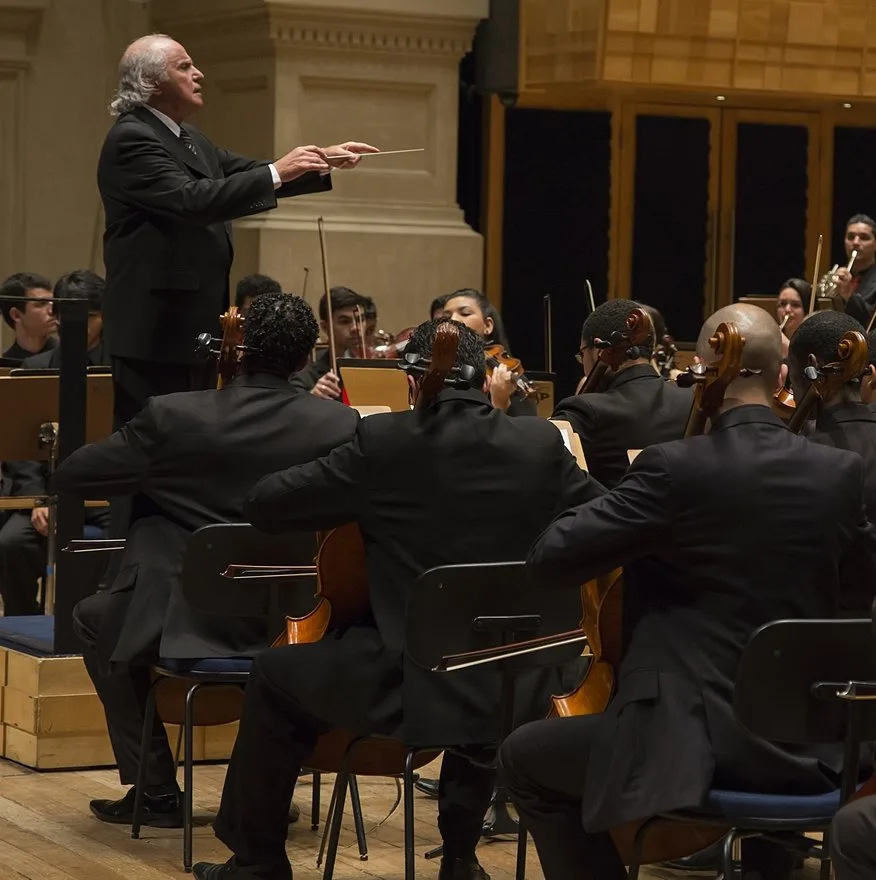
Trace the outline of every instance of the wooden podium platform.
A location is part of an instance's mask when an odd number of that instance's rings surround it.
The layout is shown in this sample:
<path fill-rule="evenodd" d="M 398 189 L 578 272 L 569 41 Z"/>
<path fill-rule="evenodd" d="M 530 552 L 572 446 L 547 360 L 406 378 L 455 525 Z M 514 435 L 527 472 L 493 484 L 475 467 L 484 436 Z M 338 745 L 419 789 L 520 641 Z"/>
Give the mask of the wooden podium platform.
<path fill-rule="evenodd" d="M 115 766 L 101 705 L 80 655 L 46 656 L 31 648 L 14 646 L 4 634 L 0 648 L 0 755 L 28 767 L 40 770 L 52 770 Z M 228 760 L 236 737 L 237 722 L 194 729 L 194 760 Z M 175 748 L 179 728 L 175 725 L 166 725 L 171 748 Z"/>

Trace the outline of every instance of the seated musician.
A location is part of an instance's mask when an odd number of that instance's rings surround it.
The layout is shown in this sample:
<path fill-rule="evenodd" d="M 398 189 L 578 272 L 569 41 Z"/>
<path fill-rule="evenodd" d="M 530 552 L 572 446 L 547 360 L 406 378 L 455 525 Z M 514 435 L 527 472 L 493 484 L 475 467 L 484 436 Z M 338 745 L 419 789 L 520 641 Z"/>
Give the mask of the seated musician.
<path fill-rule="evenodd" d="M 461 325 L 456 364 L 474 369 L 469 388 L 444 387 L 428 409 L 375 415 L 360 421 L 355 438 L 323 459 L 264 478 L 249 495 L 244 510 L 252 523 L 267 531 L 325 528 L 357 520 L 364 537 L 373 617 L 313 644 L 287 646 L 266 651 L 256 659 L 247 689 L 238 737 L 228 771 L 215 831 L 235 855 L 226 865 L 195 864 L 194 873 L 199 880 L 289 880 L 292 875 L 285 848 L 288 808 L 297 777 L 321 733 L 336 725 L 357 733 L 397 734 L 407 743 L 495 744 L 498 737 L 499 711 L 494 676 L 467 671 L 443 679 L 403 664 L 405 596 L 421 573 L 437 565 L 514 560 L 560 510 L 600 494 L 604 490 L 575 464 L 554 427 L 539 419 L 509 419 L 492 407 L 482 390 L 486 367 L 480 338 Z M 476 767 L 455 751 L 444 753 L 438 818 L 444 846 L 439 880 L 485 880 L 474 853 L 494 785 L 494 772 Z M 551 671 L 521 685 L 515 704 L 523 717 L 544 717 L 555 673 Z M 405 350 L 429 358 L 438 323 L 428 322 L 417 327 Z M 418 393 L 420 378 L 409 378 L 412 394 Z"/>
<path fill-rule="evenodd" d="M 837 274 L 835 303 L 843 307 L 846 313 L 857 320 L 867 328 L 876 307 L 876 221 L 866 214 L 856 214 L 847 222 L 844 243 L 847 257 L 851 257 L 852 251 L 857 251 L 857 256 L 850 272 L 844 265 L 837 270 Z"/>
<path fill-rule="evenodd" d="M 336 357 L 343 357 L 348 350 L 353 349 L 360 344 L 359 330 L 356 312 L 357 306 L 364 311 L 368 304 L 368 298 L 346 287 L 331 287 L 332 319 L 335 351 Z M 307 365 L 292 378 L 291 383 L 295 389 L 308 391 L 315 396 L 327 399 L 340 400 L 342 393 L 340 379 L 331 370 L 331 358 L 328 348 L 316 360 Z M 328 312 L 325 294 L 319 300 L 318 309 L 321 329 L 325 338 L 329 339 Z"/>
<path fill-rule="evenodd" d="M 117 577 L 108 590 L 86 598 L 74 608 L 74 626 L 82 642 L 85 665 L 102 702 L 122 785 L 135 783 L 151 664 L 162 658 L 189 659 L 216 656 L 252 656 L 265 647 L 265 621 L 228 620 L 198 613 L 185 603 L 179 583 L 184 548 L 190 533 L 211 523 L 244 522 L 242 509 L 245 492 L 262 476 L 294 462 L 310 461 L 349 439 L 356 431 L 357 412 L 294 391 L 289 384 L 291 374 L 302 367 L 317 337 L 317 325 L 310 306 L 298 296 L 265 293 L 253 300 L 244 327 L 245 352 L 239 374 L 222 390 L 193 391 L 154 397 L 126 426 L 107 439 L 81 448 L 64 460 L 54 475 L 53 489 L 92 499 L 135 493 L 134 515 Z M 183 823 L 173 759 L 160 718 L 156 718 L 148 759 L 144 822 L 150 826 L 177 827 Z M 134 795 L 133 786 L 122 799 L 91 801 L 91 812 L 104 822 L 131 823 Z"/>
<path fill-rule="evenodd" d="M 283 291 L 279 282 L 269 276 L 262 274 L 250 274 L 240 279 L 236 285 L 235 296 L 235 305 L 241 314 L 246 315 L 254 298 L 266 293 L 279 293 Z"/>
<path fill-rule="evenodd" d="M 495 308 L 481 292 L 466 287 L 449 294 L 444 304 L 442 316 L 454 319 L 468 326 L 482 339 L 484 346 L 499 345 L 510 355 L 508 342 L 500 316 Z M 526 397 L 518 388 L 515 377 L 504 364 L 500 363 L 493 368 L 489 377 L 488 392 L 494 407 L 504 410 L 511 416 L 536 416 L 536 402 Z M 433 315 L 438 300 L 432 303 Z"/>
<path fill-rule="evenodd" d="M 15 331 L 15 342 L 1 354 L 5 360 L 22 361 L 31 356 L 55 347 L 57 343 L 54 335 L 59 324 L 52 308 L 52 286 L 50 281 L 42 276 L 29 273 L 16 273 L 5 280 L 0 287 L 0 307 L 5 323 Z M 25 303 L 7 302 L 3 297 L 25 297 L 34 302 Z"/>
<path fill-rule="evenodd" d="M 21 616 L 38 614 L 40 609 L 37 601 L 38 581 L 46 572 L 46 544 L 49 526 L 49 509 L 43 505 L 30 510 L 12 511 L 0 530 L 0 588 L 6 616 Z M 105 283 L 103 278 L 88 270 L 77 270 L 59 278 L 54 287 L 54 297 L 88 300 L 89 304 L 87 331 L 87 360 L 89 365 L 105 365 L 107 361 L 103 354 L 101 305 Z M 4 470 L 10 483 L 9 496 L 44 496 L 47 491 L 48 465 L 47 461 L 18 461 L 6 463 Z M 60 369 L 62 348 L 53 346 L 22 361 L 22 367 L 37 369 Z M 105 530 L 109 523 L 108 509 L 90 508 L 85 511 L 85 523 Z M 94 569 L 94 577 L 99 578 L 99 569 Z"/>
<path fill-rule="evenodd" d="M 501 749 L 501 765 L 507 787 L 535 842 L 546 880 L 621 880 L 626 872 L 608 830 L 667 811 L 699 807 L 711 786 L 740 791 L 809 795 L 836 790 L 841 782 L 842 746 L 813 753 L 752 738 L 737 724 L 733 710 L 734 679 L 743 648 L 757 627 L 779 618 L 824 618 L 836 615 L 838 592 L 858 579 L 871 584 L 876 574 L 876 536 L 863 511 L 863 463 L 856 454 L 814 444 L 788 431 L 770 407 L 781 358 L 780 334 L 772 315 L 756 306 L 736 305 L 720 309 L 703 326 L 696 351 L 704 364 L 717 360 L 708 342 L 720 322 L 734 322 L 745 340 L 741 366 L 758 373 L 733 380 L 707 434 L 653 446 L 642 451 L 618 486 L 601 498 L 562 514 L 532 547 L 528 561 L 536 578 L 577 584 L 623 565 L 624 655 L 613 700 L 603 714 L 534 722 L 513 732 Z M 743 872 L 747 880 L 782 880 L 790 876 L 794 857 L 778 846 L 756 839 L 743 841 Z"/>
<path fill-rule="evenodd" d="M 783 326 L 782 331 L 785 337 L 790 340 L 806 317 L 811 295 L 811 285 L 808 281 L 798 278 L 789 278 L 781 287 L 777 302 L 776 313 L 777 321 Z"/>
<path fill-rule="evenodd" d="M 637 356 L 626 361 L 618 371 L 608 373 L 600 393 L 579 394 L 559 401 L 551 418 L 568 420 L 580 438 L 589 470 L 605 486 L 612 488 L 622 479 L 629 466 L 627 451 L 683 437 L 692 401 L 692 393 L 662 379 L 651 364 L 654 338 L 638 348 Z M 597 362 L 594 340 L 608 340 L 612 334 L 626 329 L 626 319 L 633 310 L 642 307 L 635 301 L 614 299 L 602 304 L 587 317 L 582 328 L 581 347 L 577 358 L 587 374 Z"/>

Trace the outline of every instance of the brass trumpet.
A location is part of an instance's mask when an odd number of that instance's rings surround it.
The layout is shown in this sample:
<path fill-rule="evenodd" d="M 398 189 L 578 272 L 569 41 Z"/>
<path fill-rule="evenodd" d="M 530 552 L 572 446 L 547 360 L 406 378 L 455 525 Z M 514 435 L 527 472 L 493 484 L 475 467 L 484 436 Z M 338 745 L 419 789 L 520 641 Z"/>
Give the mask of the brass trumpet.
<path fill-rule="evenodd" d="M 836 294 L 839 264 L 835 264 L 833 268 L 820 279 L 817 286 L 817 292 L 819 296 L 832 297 Z M 858 250 L 853 250 L 846 268 L 847 272 L 851 272 L 858 255 Z"/>

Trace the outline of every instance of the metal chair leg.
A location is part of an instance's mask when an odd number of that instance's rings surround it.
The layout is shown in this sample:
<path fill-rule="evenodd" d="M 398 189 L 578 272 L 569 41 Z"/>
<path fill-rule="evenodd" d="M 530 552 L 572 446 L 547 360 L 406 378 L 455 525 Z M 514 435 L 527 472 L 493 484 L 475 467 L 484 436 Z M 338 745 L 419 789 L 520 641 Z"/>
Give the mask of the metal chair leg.
<path fill-rule="evenodd" d="M 141 819 L 150 742 L 155 715 L 157 694 L 157 689 L 160 679 L 156 679 L 152 684 L 147 695 L 141 740 L 137 775 L 135 786 L 135 795 L 131 833 L 132 839 L 139 839 L 141 826 Z"/>
<path fill-rule="evenodd" d="M 311 810 L 311 830 L 314 831 L 318 830 L 320 822 L 320 807 L 321 785 L 321 773 L 317 771 L 312 771 L 312 787 Z"/>
<path fill-rule="evenodd" d="M 329 834 L 330 834 L 334 812 L 337 804 L 338 784 L 338 779 L 336 774 L 335 784 L 333 786 L 324 830 L 322 835 L 316 863 L 318 869 L 322 864 Z"/>
<path fill-rule="evenodd" d="M 831 880 L 832 862 L 830 852 L 830 829 L 823 831 L 823 837 L 822 846 L 820 852 L 820 869 L 819 880 Z"/>
<path fill-rule="evenodd" d="M 368 860 L 368 852 L 363 818 L 356 775 L 351 775 L 349 779 L 351 806 L 361 862 Z"/>
<path fill-rule="evenodd" d="M 196 682 L 187 690 L 185 705 L 184 734 L 185 745 L 184 766 L 183 818 L 184 824 L 184 843 L 183 864 L 185 873 L 190 873 L 192 869 L 193 780 L 193 752 L 194 698 L 201 686 L 201 682 Z"/>
<path fill-rule="evenodd" d="M 405 880 L 414 880 L 415 876 L 414 827 L 414 808 L 413 765 L 415 752 L 409 749 L 406 753 L 403 782 L 404 812 L 404 841 L 405 863 Z"/>
<path fill-rule="evenodd" d="M 527 832 L 524 825 L 522 817 L 518 815 L 517 853 L 516 858 L 516 865 L 515 880 L 525 880 L 526 870 L 527 840 Z"/>
<path fill-rule="evenodd" d="M 722 862 L 722 867 L 724 880 L 738 880 L 741 875 L 741 871 L 737 870 L 740 866 L 735 854 L 735 850 L 739 841 L 735 829 L 732 829 L 726 836 L 723 843 Z"/>
<path fill-rule="evenodd" d="M 332 880 L 335 862 L 338 848 L 343 816 L 343 809 L 350 776 L 345 772 L 340 772 L 337 777 L 334 809 L 331 818 L 331 829 L 328 842 L 323 880 Z"/>

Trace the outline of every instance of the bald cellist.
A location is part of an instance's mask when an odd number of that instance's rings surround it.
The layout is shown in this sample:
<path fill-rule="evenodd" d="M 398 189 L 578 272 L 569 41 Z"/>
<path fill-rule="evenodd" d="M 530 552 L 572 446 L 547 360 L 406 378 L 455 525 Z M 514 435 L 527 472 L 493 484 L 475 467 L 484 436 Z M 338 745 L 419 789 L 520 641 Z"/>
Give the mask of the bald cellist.
<path fill-rule="evenodd" d="M 793 752 L 747 735 L 734 720 L 732 704 L 736 667 L 747 639 L 762 624 L 780 618 L 818 618 L 836 615 L 839 590 L 857 577 L 871 584 L 876 574 L 876 536 L 864 513 L 862 460 L 856 454 L 814 444 L 789 432 L 770 408 L 781 364 L 780 332 L 770 313 L 756 307 L 737 305 L 722 309 L 705 322 L 696 352 L 706 366 L 717 360 L 709 342 L 722 322 L 734 323 L 744 339 L 739 377 L 731 381 L 705 435 L 655 445 L 643 451 L 614 490 L 557 518 L 532 547 L 528 562 L 537 578 L 578 584 L 623 564 L 625 656 L 617 672 L 617 692 L 604 713 L 536 722 L 517 729 L 504 743 L 500 757 L 506 786 L 536 844 L 546 880 L 621 880 L 627 873 L 608 830 L 664 812 L 700 806 L 711 787 L 766 793 L 814 794 L 839 788 L 842 747 L 832 756 Z M 790 876 L 794 857 L 779 846 L 755 839 L 743 841 L 744 875 L 752 880 L 782 880 Z"/>

